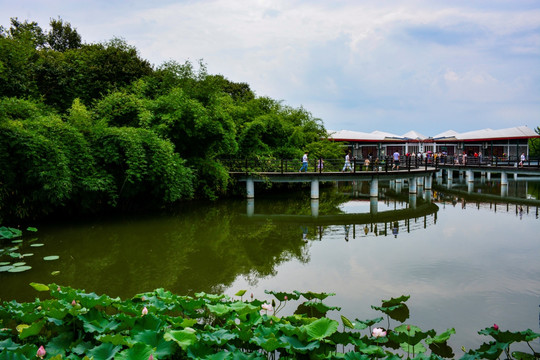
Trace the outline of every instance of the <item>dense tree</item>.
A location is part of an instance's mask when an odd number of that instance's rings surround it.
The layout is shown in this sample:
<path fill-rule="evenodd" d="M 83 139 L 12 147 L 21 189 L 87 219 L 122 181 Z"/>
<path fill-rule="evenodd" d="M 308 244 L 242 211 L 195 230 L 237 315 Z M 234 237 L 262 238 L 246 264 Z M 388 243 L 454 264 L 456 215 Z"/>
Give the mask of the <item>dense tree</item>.
<path fill-rule="evenodd" d="M 211 75 L 202 61 L 197 63 L 168 61 L 155 69 L 122 39 L 114 38 L 108 42 L 84 45 L 75 28 L 61 19 L 51 19 L 49 31 L 44 32 L 36 23 L 12 19 L 10 29 L 0 28 L 0 217 L 26 218 L 59 211 L 81 212 L 100 211 L 110 208 L 141 208 L 147 206 L 158 207 L 194 197 L 215 199 L 226 193 L 231 183 L 229 174 L 221 159 L 233 157 L 299 158 L 306 149 L 325 157 L 337 156 L 341 151 L 337 145 L 329 141 L 321 121 L 302 108 L 293 108 L 267 97 L 257 97 L 248 84 L 232 82 L 222 75 Z"/>

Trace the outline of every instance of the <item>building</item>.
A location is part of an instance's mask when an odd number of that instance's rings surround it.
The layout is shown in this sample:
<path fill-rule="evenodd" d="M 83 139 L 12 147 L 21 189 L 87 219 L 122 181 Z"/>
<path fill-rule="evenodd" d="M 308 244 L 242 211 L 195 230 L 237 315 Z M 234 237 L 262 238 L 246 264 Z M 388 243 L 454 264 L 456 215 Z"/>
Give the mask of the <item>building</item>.
<path fill-rule="evenodd" d="M 536 132 L 526 126 L 517 127 L 497 130 L 485 129 L 461 133 L 451 130 L 429 137 L 413 131 L 400 135 L 379 131 L 368 133 L 345 130 L 337 131 L 329 131 L 331 139 L 341 142 L 351 150 L 353 155 L 358 158 L 365 158 L 370 154 L 376 157 L 382 158 L 397 151 L 403 155 L 409 153 L 445 153 L 450 156 L 465 153 L 472 155 L 480 152 L 483 156 L 512 157 L 518 156 L 523 152 L 528 158 L 529 152 L 528 139 L 540 137 Z"/>

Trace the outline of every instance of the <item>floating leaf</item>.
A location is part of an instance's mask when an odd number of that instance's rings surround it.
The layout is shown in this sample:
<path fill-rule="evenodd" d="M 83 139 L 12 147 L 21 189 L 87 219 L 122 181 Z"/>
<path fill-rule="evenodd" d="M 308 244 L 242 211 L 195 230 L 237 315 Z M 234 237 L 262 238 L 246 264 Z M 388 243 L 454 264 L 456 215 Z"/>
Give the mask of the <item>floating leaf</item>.
<path fill-rule="evenodd" d="M 33 227 L 27 227 L 27 229 L 25 230 L 33 232 L 37 232 L 37 228 Z"/>
<path fill-rule="evenodd" d="M 51 275 L 55 276 L 59 274 L 61 272 L 59 271 L 53 271 L 52 270 Z"/>
<path fill-rule="evenodd" d="M 12 243 L 21 243 L 24 241 L 21 239 L 17 240 L 12 240 Z"/>
<path fill-rule="evenodd" d="M 50 290 L 48 286 L 44 284 L 32 282 L 31 284 L 30 282 L 30 286 L 32 286 L 35 290 L 40 291 L 48 291 Z"/>
<path fill-rule="evenodd" d="M 6 266 L 0 266 L 0 272 L 7 272 L 14 267 L 12 265 L 8 265 Z"/>
<path fill-rule="evenodd" d="M 26 253 L 21 255 L 23 256 L 21 257 L 29 257 L 35 255 L 32 253 Z"/>
<path fill-rule="evenodd" d="M 0 262 L 0 266 L 8 265 L 11 263 L 9 262 Z"/>
<path fill-rule="evenodd" d="M 13 266 L 22 266 L 26 264 L 26 262 L 16 262 L 18 263 L 14 263 Z"/>
<path fill-rule="evenodd" d="M 40 247 L 45 245 L 42 243 L 35 243 L 30 245 L 32 247 Z"/>
<path fill-rule="evenodd" d="M 52 256 L 45 256 L 43 259 L 43 260 L 48 261 L 56 260 L 59 259 L 59 256 L 55 255 L 50 255 Z"/>
<path fill-rule="evenodd" d="M 29 266 L 20 266 L 16 267 L 12 267 L 8 272 L 14 273 L 26 271 L 31 269 L 33 267 Z"/>
<path fill-rule="evenodd" d="M 246 292 L 248 290 L 242 290 L 238 291 L 235 295 L 236 296 L 243 296 Z"/>

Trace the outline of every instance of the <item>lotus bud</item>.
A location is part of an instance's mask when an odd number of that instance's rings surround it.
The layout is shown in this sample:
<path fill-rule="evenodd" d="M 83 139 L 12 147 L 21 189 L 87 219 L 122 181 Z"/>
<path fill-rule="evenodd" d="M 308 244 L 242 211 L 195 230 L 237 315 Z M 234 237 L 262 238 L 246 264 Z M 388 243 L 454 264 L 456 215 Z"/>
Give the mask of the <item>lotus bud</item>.
<path fill-rule="evenodd" d="M 494 330 L 499 330 L 499 326 L 496 324 L 494 324 L 493 327 Z"/>
<path fill-rule="evenodd" d="M 251 293 L 251 299 L 253 299 L 254 295 L 255 294 Z"/>
<path fill-rule="evenodd" d="M 144 306 L 141 313 L 143 314 L 140 316 L 144 316 L 148 314 L 148 310 L 146 306 Z"/>
<path fill-rule="evenodd" d="M 275 301 L 276 300 L 272 299 L 272 303 L 271 303 L 273 308 L 274 306 L 275 308 L 276 303 L 275 305 Z"/>
<path fill-rule="evenodd" d="M 407 325 L 407 331 L 409 332 L 411 330 L 411 326 L 409 325 Z"/>
<path fill-rule="evenodd" d="M 57 289 L 58 292 L 62 291 L 61 290 L 60 286 L 58 286 Z"/>
<path fill-rule="evenodd" d="M 37 351 L 36 356 L 42 359 L 46 355 L 46 351 L 44 347 L 42 346 L 44 345 L 40 346 L 38 350 Z"/>
<path fill-rule="evenodd" d="M 77 304 L 75 300 L 76 299 L 72 300 L 71 304 L 72 306 L 76 306 Z"/>
<path fill-rule="evenodd" d="M 154 360 L 153 354 L 150 354 L 149 358 L 147 359 L 150 360 Z"/>
<path fill-rule="evenodd" d="M 284 299 L 286 302 L 288 299 L 288 298 L 285 294 Z"/>

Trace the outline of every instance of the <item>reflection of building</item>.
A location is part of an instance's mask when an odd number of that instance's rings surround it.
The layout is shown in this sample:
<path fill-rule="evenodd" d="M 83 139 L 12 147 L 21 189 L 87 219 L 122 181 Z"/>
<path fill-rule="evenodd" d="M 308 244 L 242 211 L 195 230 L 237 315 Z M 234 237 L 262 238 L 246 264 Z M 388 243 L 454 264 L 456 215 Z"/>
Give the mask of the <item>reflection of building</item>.
<path fill-rule="evenodd" d="M 345 142 L 352 151 L 354 156 L 358 158 L 365 158 L 370 154 L 379 157 L 387 156 L 397 151 L 402 155 L 409 153 L 445 152 L 449 155 L 460 154 L 464 152 L 470 155 L 481 152 L 483 156 L 517 156 L 523 152 L 528 156 L 529 152 L 528 145 L 528 138 L 540 138 L 540 136 L 526 126 L 496 130 L 488 129 L 459 133 L 451 130 L 429 137 L 413 131 L 400 135 L 377 131 L 370 133 L 358 132 L 345 130 L 335 131 L 329 131 L 330 137 L 336 141 Z"/>

